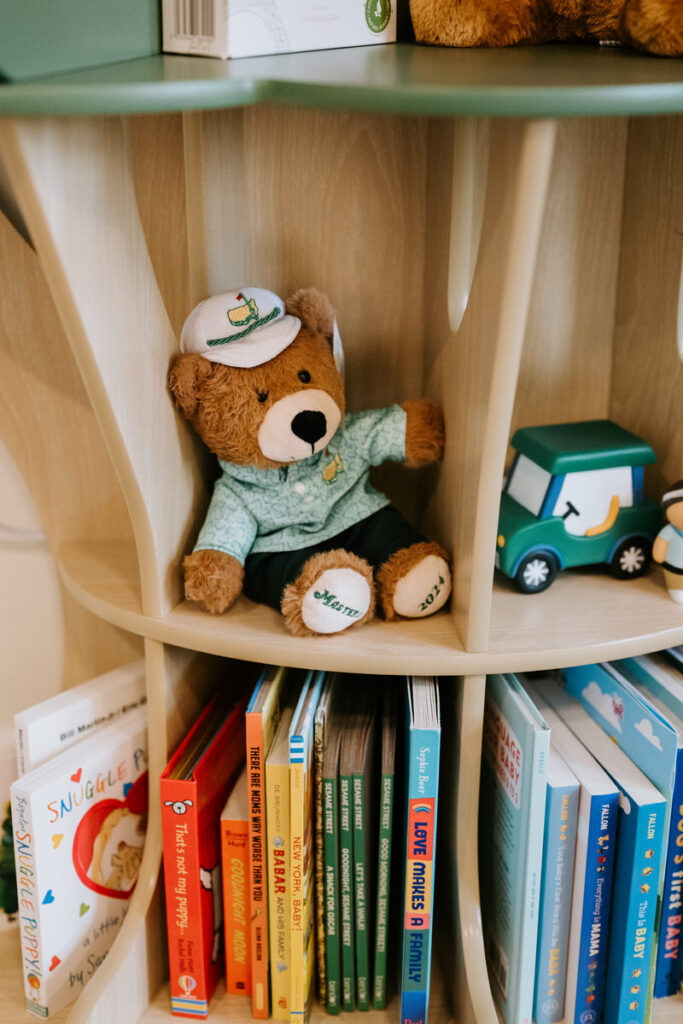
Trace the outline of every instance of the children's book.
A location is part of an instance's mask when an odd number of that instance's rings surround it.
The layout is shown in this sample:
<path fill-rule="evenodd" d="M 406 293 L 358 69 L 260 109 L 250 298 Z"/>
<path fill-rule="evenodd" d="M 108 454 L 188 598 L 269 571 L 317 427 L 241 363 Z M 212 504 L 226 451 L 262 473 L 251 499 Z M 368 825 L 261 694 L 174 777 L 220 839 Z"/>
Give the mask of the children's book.
<path fill-rule="evenodd" d="M 142 659 L 115 669 L 56 695 L 15 715 L 14 720 L 18 773 L 23 775 L 88 735 L 94 729 L 114 721 L 120 716 L 145 704 L 145 667 Z"/>
<path fill-rule="evenodd" d="M 420 1021 L 426 1024 L 428 1011 L 432 936 L 435 853 L 438 802 L 438 789 L 441 724 L 438 682 L 431 677 L 410 677 L 406 680 L 407 696 L 405 838 L 405 862 L 401 964 L 400 1021 L 404 1024 Z"/>
<path fill-rule="evenodd" d="M 349 711 L 344 715 L 339 758 L 338 807 L 339 833 L 339 914 L 341 969 L 341 987 L 342 1009 L 346 1012 L 353 1012 L 356 1007 L 354 878 L 353 841 L 353 757 L 355 745 L 354 737 L 362 716 L 363 701 L 367 699 L 367 688 L 354 692 L 353 703 L 349 702 Z M 347 685 L 352 688 L 347 678 Z"/>
<path fill-rule="evenodd" d="M 26 1008 L 37 1016 L 47 1018 L 78 997 L 106 956 L 123 921 L 137 879 L 143 853 L 147 815 L 147 709 L 140 707 L 84 739 L 17 780 L 11 787 L 12 816 Z"/>
<path fill-rule="evenodd" d="M 206 1018 L 209 1002 L 222 971 L 223 951 L 223 902 L 221 864 L 220 815 L 245 761 L 245 700 L 236 695 L 236 689 L 226 687 L 212 699 L 176 751 L 160 778 L 161 817 L 172 1014 L 179 1016 Z"/>
<path fill-rule="evenodd" d="M 376 836 L 377 850 L 377 871 L 374 962 L 373 1005 L 375 1010 L 385 1009 L 387 1004 L 389 951 L 391 943 L 389 920 L 392 900 L 392 849 L 394 806 L 396 783 L 396 762 L 398 715 L 398 680 L 391 679 L 383 689 L 381 719 L 381 745 L 380 778 Z"/>
<path fill-rule="evenodd" d="M 272 1013 L 277 1020 L 290 1021 L 291 942 L 290 902 L 291 898 L 289 738 L 294 711 L 293 707 L 283 703 L 278 729 L 266 759 L 265 773 L 268 897 L 268 913 L 270 956 Z"/>
<path fill-rule="evenodd" d="M 629 676 L 661 717 L 667 721 L 677 735 L 676 761 L 668 836 L 665 857 L 665 868 L 654 991 L 655 998 L 673 995 L 679 991 L 683 969 L 683 775 L 683 682 L 669 678 L 670 667 L 661 656 L 654 655 L 623 660 L 614 666 Z"/>
<path fill-rule="evenodd" d="M 567 689 L 631 759 L 657 788 L 666 801 L 664 832 L 667 839 L 663 846 L 661 862 L 656 865 L 650 880 L 657 893 L 658 905 L 652 948 L 653 964 L 647 998 L 651 999 L 655 987 L 660 991 L 668 989 L 672 982 L 669 963 L 664 956 L 664 946 L 658 942 L 667 868 L 667 851 L 677 767 L 679 739 L 675 730 L 652 704 L 640 688 L 634 684 L 636 677 L 632 677 L 628 661 L 571 668 L 565 671 Z M 665 994 L 672 994 L 678 990 L 677 985 Z"/>
<path fill-rule="evenodd" d="M 553 746 L 551 735 L 547 782 L 541 880 L 540 905 L 533 1015 L 536 1024 L 555 1024 L 563 1019 L 570 915 L 579 801 L 579 781 Z"/>
<path fill-rule="evenodd" d="M 314 784 L 314 815 L 315 837 L 314 847 L 315 865 L 314 873 L 315 893 L 315 919 L 316 967 L 318 998 L 324 1005 L 327 999 L 325 917 L 324 822 L 323 799 L 323 762 L 326 732 L 337 685 L 337 675 L 327 673 L 325 678 L 314 720 L 314 747 L 313 762 Z"/>
<path fill-rule="evenodd" d="M 249 805 L 249 858 L 250 930 L 252 982 L 252 1015 L 259 1019 L 266 1019 L 270 1013 L 267 878 L 265 853 L 266 833 L 265 800 L 265 762 L 279 724 L 281 695 L 287 671 L 283 667 L 265 666 L 251 696 L 246 715 L 247 776 Z"/>
<path fill-rule="evenodd" d="M 226 989 L 229 994 L 251 995 L 250 953 L 248 919 L 248 817 L 246 771 L 246 765 L 242 770 L 228 798 L 220 818 L 224 927 L 225 937 Z"/>
<path fill-rule="evenodd" d="M 479 827 L 479 843 L 482 884 L 482 924 L 494 999 L 506 1024 L 531 1024 L 532 1014 L 539 914 L 539 903 L 550 734 L 548 726 L 514 675 L 493 675 L 487 679 L 485 705 Z"/>
<path fill-rule="evenodd" d="M 683 645 L 679 645 L 679 646 L 667 649 L 664 653 L 666 657 L 668 657 L 671 663 L 677 667 L 683 674 Z"/>
<path fill-rule="evenodd" d="M 376 773 L 379 693 L 376 681 L 367 679 L 366 683 L 368 694 L 368 703 L 360 727 L 355 735 L 352 768 L 352 792 L 353 872 L 357 1010 L 369 1010 L 372 1002 L 375 898 L 376 872 L 377 777 Z"/>
<path fill-rule="evenodd" d="M 291 964 L 290 987 L 290 1019 L 293 1024 L 299 1024 L 308 1020 L 312 1002 L 315 967 L 315 950 L 314 831 L 313 770 L 314 720 L 324 681 L 324 672 L 307 672 L 293 718 L 289 738 L 290 824 L 290 875 L 291 879 L 290 900 L 290 954 Z"/>
<path fill-rule="evenodd" d="M 322 768 L 323 780 L 324 878 L 325 906 L 326 1008 L 329 1014 L 340 1014 L 342 997 L 341 954 L 341 925 L 339 836 L 339 760 L 343 727 L 343 718 L 339 705 L 335 702 L 332 707 L 330 717 L 326 726 Z"/>
<path fill-rule="evenodd" d="M 552 706 L 606 770 L 621 791 L 612 908 L 610 927 L 605 1002 L 603 1016 L 604 1024 L 640 1024 L 649 1019 L 648 994 L 651 988 L 652 954 L 655 932 L 659 872 L 663 849 L 666 802 L 663 796 L 576 699 L 567 692 L 557 678 L 545 682 L 544 692 Z"/>
<path fill-rule="evenodd" d="M 564 1014 L 566 1024 L 584 1024 L 588 1021 L 601 1021 L 605 997 L 608 939 L 617 834 L 619 790 L 609 776 L 550 706 L 545 696 L 546 676 L 538 674 L 532 679 L 521 676 L 524 686 L 551 729 L 551 745 L 565 761 L 580 782 L 578 817 L 567 954 Z M 548 1010 L 553 1013 L 562 1012 L 562 1004 L 551 1000 Z"/>

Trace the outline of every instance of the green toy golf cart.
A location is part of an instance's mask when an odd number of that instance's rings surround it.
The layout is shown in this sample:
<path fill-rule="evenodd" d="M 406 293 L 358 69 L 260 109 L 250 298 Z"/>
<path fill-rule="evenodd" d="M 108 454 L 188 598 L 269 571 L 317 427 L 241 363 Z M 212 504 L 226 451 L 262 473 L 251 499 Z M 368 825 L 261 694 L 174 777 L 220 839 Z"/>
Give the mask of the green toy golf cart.
<path fill-rule="evenodd" d="M 608 564 L 616 578 L 637 578 L 649 569 L 653 541 L 663 522 L 659 503 L 644 498 L 644 466 L 656 462 L 656 455 L 648 443 L 610 421 L 603 420 L 519 429 L 510 442 L 516 453 L 501 499 L 495 564 L 526 593 L 539 593 L 551 585 L 560 569 L 601 563 Z"/>

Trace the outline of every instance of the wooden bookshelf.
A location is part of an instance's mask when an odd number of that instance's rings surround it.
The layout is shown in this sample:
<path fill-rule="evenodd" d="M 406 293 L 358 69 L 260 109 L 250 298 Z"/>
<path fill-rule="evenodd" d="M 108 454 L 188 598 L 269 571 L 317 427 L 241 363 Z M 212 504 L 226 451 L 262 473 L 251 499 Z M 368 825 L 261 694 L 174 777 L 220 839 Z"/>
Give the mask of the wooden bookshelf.
<path fill-rule="evenodd" d="M 494 573 L 497 508 L 513 429 L 533 423 L 611 417 L 649 440 L 660 458 L 646 479 L 650 494 L 681 475 L 683 376 L 676 333 L 681 266 L 683 94 L 682 64 L 606 49 L 558 47 L 491 52 L 442 50 L 403 45 L 232 62 L 157 56 L 0 87 L 0 149 L 17 205 L 11 220 L 0 217 L 0 264 L 9 283 L 0 313 L 0 433 L 30 487 L 59 563 L 66 601 L 67 683 L 144 652 L 147 664 L 151 779 L 156 781 L 219 655 L 349 671 L 438 673 L 453 720 L 453 759 L 440 807 L 447 825 L 452 929 L 439 944 L 432 1020 L 496 1024 L 481 935 L 476 827 L 485 674 L 491 671 L 556 667 L 654 650 L 683 642 L 683 618 L 656 573 L 633 583 L 618 583 L 599 571 L 567 572 L 542 596 L 521 596 Z M 227 616 L 212 618 L 183 602 L 180 566 L 206 508 L 213 473 L 205 454 L 173 408 L 164 384 L 184 316 L 204 295 L 249 280 L 285 294 L 310 283 L 326 291 L 339 311 L 351 408 L 368 408 L 426 393 L 445 407 L 448 443 L 442 466 L 432 471 L 381 470 L 377 480 L 401 509 L 452 552 L 456 569 L 452 608 L 425 622 L 371 625 L 345 637 L 311 641 L 288 637 L 275 613 L 242 600 Z M 66 1017 L 71 1024 L 129 1021 L 170 1021 L 164 976 L 163 918 L 158 892 L 160 822 L 152 812 L 142 873 L 125 924 L 107 960 Z M 19 964 L 2 934 L 0 960 L 12 1013 L 21 1005 Z M 236 1001 L 218 996 L 211 1018 L 250 1019 Z M 656 1004 L 656 1024 L 677 1020 L 681 999 Z"/>

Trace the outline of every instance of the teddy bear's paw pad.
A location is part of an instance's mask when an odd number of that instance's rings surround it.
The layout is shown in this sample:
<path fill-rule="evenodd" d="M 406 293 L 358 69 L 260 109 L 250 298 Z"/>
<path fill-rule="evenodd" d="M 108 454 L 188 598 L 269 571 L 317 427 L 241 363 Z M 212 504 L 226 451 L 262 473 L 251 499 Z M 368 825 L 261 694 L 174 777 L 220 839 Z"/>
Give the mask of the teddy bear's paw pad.
<path fill-rule="evenodd" d="M 451 594 L 451 576 L 448 564 L 441 556 L 431 554 L 425 557 L 410 569 L 396 584 L 393 595 L 393 610 L 396 615 L 408 618 L 418 618 L 430 615 L 442 608 Z"/>
<path fill-rule="evenodd" d="M 331 568 L 322 572 L 305 593 L 302 601 L 301 614 L 304 625 L 312 632 L 320 634 L 330 634 L 343 631 L 366 616 L 369 610 L 373 597 L 371 588 L 366 577 L 352 568 Z"/>

